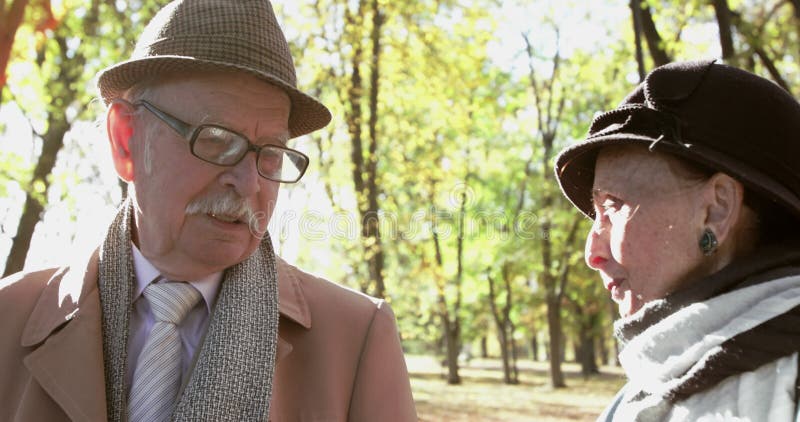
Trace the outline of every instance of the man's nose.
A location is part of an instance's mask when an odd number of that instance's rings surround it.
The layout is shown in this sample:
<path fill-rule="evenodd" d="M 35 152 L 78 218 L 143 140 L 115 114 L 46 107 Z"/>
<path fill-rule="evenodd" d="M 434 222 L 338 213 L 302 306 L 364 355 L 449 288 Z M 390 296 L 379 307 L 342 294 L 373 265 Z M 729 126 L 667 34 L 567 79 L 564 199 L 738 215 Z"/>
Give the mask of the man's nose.
<path fill-rule="evenodd" d="M 226 186 L 234 189 L 241 197 L 248 197 L 260 191 L 261 176 L 259 175 L 257 167 L 257 154 L 251 150 L 244 156 L 240 162 L 233 166 L 227 167 L 225 172 L 221 176 L 220 181 Z"/>

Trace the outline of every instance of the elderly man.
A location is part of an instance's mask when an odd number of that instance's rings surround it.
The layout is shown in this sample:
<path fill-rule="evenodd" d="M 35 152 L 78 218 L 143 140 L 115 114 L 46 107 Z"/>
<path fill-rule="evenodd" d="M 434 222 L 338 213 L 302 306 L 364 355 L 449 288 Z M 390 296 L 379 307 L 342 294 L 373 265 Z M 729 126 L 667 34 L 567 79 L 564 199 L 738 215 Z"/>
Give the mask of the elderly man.
<path fill-rule="evenodd" d="M 295 183 L 307 169 L 308 157 L 286 146 L 288 140 L 326 126 L 331 114 L 322 104 L 297 90 L 294 67 L 285 38 L 267 0 L 178 0 L 163 8 L 143 32 L 132 58 L 102 71 L 97 84 L 108 107 L 107 126 L 113 161 L 120 178 L 129 183 L 129 199 L 123 204 L 102 245 L 86 258 L 61 268 L 17 274 L 0 281 L 0 375 L 0 421 L 106 420 L 159 421 L 171 420 L 402 421 L 417 419 L 393 314 L 387 304 L 306 274 L 274 256 L 266 230 L 281 183 Z"/>

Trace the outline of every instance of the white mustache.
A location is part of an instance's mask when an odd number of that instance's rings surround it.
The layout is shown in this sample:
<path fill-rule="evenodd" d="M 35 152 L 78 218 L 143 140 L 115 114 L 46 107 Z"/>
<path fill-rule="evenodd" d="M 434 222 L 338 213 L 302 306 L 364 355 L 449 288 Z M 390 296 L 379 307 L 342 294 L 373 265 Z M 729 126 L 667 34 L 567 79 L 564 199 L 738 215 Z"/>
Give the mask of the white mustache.
<path fill-rule="evenodd" d="M 228 190 L 220 194 L 209 195 L 198 198 L 189 203 L 184 211 L 189 215 L 198 214 L 207 214 L 232 217 L 241 222 L 249 223 L 257 215 L 252 208 L 241 196 L 232 191 Z"/>

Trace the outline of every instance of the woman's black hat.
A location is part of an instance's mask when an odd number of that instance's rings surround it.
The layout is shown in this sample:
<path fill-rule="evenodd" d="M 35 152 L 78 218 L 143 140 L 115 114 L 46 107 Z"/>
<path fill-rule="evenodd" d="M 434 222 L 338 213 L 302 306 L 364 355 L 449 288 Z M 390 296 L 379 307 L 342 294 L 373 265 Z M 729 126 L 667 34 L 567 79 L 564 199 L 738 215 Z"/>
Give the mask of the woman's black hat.
<path fill-rule="evenodd" d="M 794 97 L 776 84 L 746 71 L 712 61 L 673 62 L 653 70 L 637 88 L 615 109 L 597 116 L 593 121 L 586 139 L 562 150 L 556 159 L 555 172 L 563 193 L 578 209 L 588 216 L 593 216 L 591 193 L 596 157 L 601 148 L 612 145 L 642 144 L 654 151 L 661 151 L 679 156 L 705 167 L 724 172 L 740 181 L 752 192 L 783 207 L 795 216 L 800 217 L 800 105 Z"/>

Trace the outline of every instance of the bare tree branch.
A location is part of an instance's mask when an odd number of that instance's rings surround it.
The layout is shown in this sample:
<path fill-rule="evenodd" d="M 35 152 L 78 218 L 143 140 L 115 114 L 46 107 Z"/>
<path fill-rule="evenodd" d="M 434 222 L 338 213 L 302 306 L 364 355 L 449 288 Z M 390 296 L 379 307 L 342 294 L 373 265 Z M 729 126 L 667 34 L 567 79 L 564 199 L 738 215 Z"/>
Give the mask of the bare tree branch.
<path fill-rule="evenodd" d="M 642 29 L 641 20 L 641 9 L 638 5 L 639 0 L 630 0 L 629 5 L 631 12 L 633 30 L 634 34 L 635 54 L 637 64 L 637 68 L 640 82 L 644 80 L 646 73 L 644 62 L 641 38 Z"/>
<path fill-rule="evenodd" d="M 731 12 L 727 0 L 712 0 L 713 5 L 718 23 L 721 50 L 722 52 L 722 58 L 728 62 L 735 65 L 735 54 L 732 33 Z"/>
<path fill-rule="evenodd" d="M 534 95 L 534 100 L 537 113 L 537 117 L 539 128 L 543 128 L 544 125 L 541 102 L 541 97 L 539 93 L 539 87 L 536 78 L 536 74 L 534 66 L 534 61 L 535 57 L 532 45 L 530 42 L 527 34 L 523 33 L 521 34 L 526 44 L 526 49 L 529 60 L 528 59 L 529 69 L 529 79 Z"/>
<path fill-rule="evenodd" d="M 649 4 L 645 1 L 639 1 L 639 6 L 641 9 L 641 21 L 643 33 L 653 60 L 657 68 L 672 61 L 670 57 L 664 48 L 662 38 L 658 31 L 653 18 Z"/>

